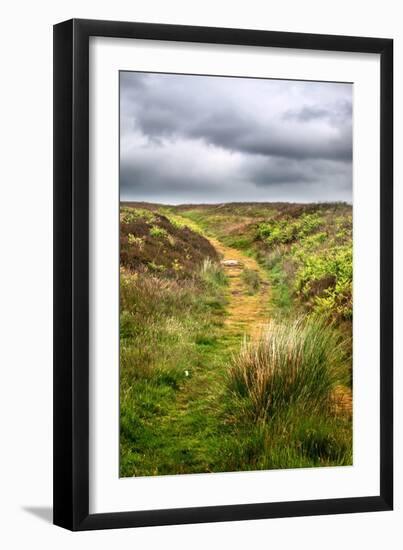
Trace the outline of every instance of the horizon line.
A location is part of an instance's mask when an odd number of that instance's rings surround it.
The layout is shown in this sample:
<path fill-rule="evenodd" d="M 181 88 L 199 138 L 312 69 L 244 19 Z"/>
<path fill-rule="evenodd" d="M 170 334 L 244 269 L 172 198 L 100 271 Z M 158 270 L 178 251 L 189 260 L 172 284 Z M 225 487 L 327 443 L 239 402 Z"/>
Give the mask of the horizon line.
<path fill-rule="evenodd" d="M 299 201 L 276 200 L 272 201 L 230 201 L 208 202 L 193 202 L 173 203 L 153 201 L 129 199 L 120 199 L 119 203 L 130 203 L 145 204 L 169 206 L 187 206 L 200 205 L 217 206 L 231 204 L 306 204 L 304 205 L 313 204 L 345 204 L 352 206 L 352 201 L 342 200 L 334 200 L 312 201 L 303 202 Z"/>

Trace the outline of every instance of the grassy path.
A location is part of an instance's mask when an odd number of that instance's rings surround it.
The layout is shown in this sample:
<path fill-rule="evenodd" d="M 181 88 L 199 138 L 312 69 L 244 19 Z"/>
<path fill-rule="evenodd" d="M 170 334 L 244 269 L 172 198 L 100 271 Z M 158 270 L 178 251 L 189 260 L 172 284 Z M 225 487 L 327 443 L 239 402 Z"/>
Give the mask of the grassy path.
<path fill-rule="evenodd" d="M 267 321 L 269 313 L 268 310 L 268 288 L 269 284 L 267 275 L 254 258 L 248 256 L 236 249 L 225 245 L 216 239 L 209 237 L 209 240 L 222 257 L 222 261 L 227 276 L 229 280 L 229 285 L 228 296 L 229 300 L 228 307 L 228 315 L 225 324 L 225 333 L 241 336 L 247 335 L 253 338 L 258 336 L 263 326 Z M 244 268 L 253 271 L 257 273 L 260 281 L 259 289 L 255 292 L 251 294 L 245 282 L 242 277 L 242 272 Z"/>
<path fill-rule="evenodd" d="M 165 278 L 143 276 L 132 280 L 130 274 L 122 273 L 124 305 L 121 315 L 121 407 L 120 472 L 122 477 L 181 474 L 351 464 L 351 425 L 352 403 L 351 389 L 344 386 L 344 378 L 333 391 L 333 405 L 318 415 L 314 413 L 308 398 L 303 412 L 286 404 L 284 411 L 263 420 L 255 421 L 244 400 L 230 393 L 229 369 L 245 338 L 255 342 L 270 319 L 275 316 L 279 326 L 293 320 L 276 302 L 279 283 L 272 273 L 259 264 L 253 256 L 253 247 L 229 237 L 225 226 L 197 212 L 173 212 L 167 208 L 167 218 L 155 216 L 153 230 L 158 231 L 157 220 L 164 226 L 153 237 L 162 253 L 189 229 L 205 238 L 193 235 L 192 255 L 188 252 L 186 241 L 177 250 L 176 262 L 181 270 L 186 268 L 185 260 L 198 257 L 196 268 L 204 257 L 212 254 L 211 244 L 218 253 L 227 282 L 215 263 L 206 261 L 197 276 L 196 285 L 176 282 Z M 152 269 L 173 269 L 166 258 L 153 259 Z M 144 237 L 135 237 L 132 246 L 142 246 Z M 298 315 L 297 305 L 290 314 Z M 129 248 L 127 254 L 137 252 Z"/>
<path fill-rule="evenodd" d="M 220 471 L 231 470 L 231 461 L 237 459 L 237 445 L 241 447 L 245 434 L 237 431 L 236 426 L 232 424 L 230 412 L 225 408 L 225 373 L 232 353 L 237 350 L 245 337 L 253 339 L 258 338 L 270 315 L 269 284 L 267 275 L 255 259 L 234 248 L 225 245 L 215 237 L 207 236 L 211 243 L 219 253 L 229 282 L 227 292 L 227 316 L 218 338 L 212 345 L 206 345 L 203 354 L 203 361 L 192 371 L 192 377 L 178 392 L 175 408 L 165 428 L 173 439 L 176 449 L 182 449 L 180 457 L 183 463 L 177 465 L 178 473 Z M 341 386 L 336 389 L 335 399 L 338 412 L 350 414 L 352 406 L 351 391 L 347 388 Z M 260 282 L 259 289 L 251 294 L 242 275 L 244 269 L 251 270 L 258 274 Z"/>
<path fill-rule="evenodd" d="M 254 258 L 247 256 L 238 250 L 224 245 L 216 239 L 208 238 L 216 249 L 221 254 L 224 261 L 235 260 L 239 264 L 234 266 L 226 266 L 226 272 L 229 279 L 229 295 L 228 316 L 225 324 L 227 333 L 237 335 L 247 335 L 251 338 L 258 338 L 270 315 L 269 308 L 268 285 L 267 275 Z M 352 414 L 352 390 L 345 386 L 338 386 L 335 391 L 334 396 L 336 410 L 341 414 Z M 259 292 L 249 296 L 241 276 L 243 267 L 257 272 L 261 281 Z"/>
<path fill-rule="evenodd" d="M 176 393 L 176 398 L 167 414 L 158 419 L 158 427 L 160 446 L 155 451 L 155 463 L 158 467 L 154 474 L 224 471 L 231 467 L 231 456 L 235 456 L 240 437 L 236 427 L 231 420 L 231 412 L 226 404 L 225 385 L 225 377 L 231 354 L 238 350 L 245 336 L 257 337 L 268 314 L 268 284 L 267 277 L 255 260 L 213 238 L 208 238 L 220 254 L 229 283 L 226 292 L 228 301 L 226 309 L 227 313 L 224 323 L 218 330 L 217 337 L 214 341 L 199 342 L 201 360 L 191 370 L 188 377 Z M 261 282 L 257 293 L 251 294 L 241 275 L 244 268 L 256 271 Z M 224 265 L 228 260 L 236 262 L 236 265 Z"/>

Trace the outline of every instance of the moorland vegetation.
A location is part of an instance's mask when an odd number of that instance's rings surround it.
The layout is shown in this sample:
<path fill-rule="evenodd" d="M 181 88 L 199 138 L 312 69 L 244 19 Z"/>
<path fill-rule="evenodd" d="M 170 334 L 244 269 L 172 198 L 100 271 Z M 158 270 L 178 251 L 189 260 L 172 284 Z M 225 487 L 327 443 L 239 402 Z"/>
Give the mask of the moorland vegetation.
<path fill-rule="evenodd" d="M 193 205 L 171 206 L 141 203 L 122 203 L 120 214 L 120 475 L 131 476 L 343 465 L 352 464 L 352 210 L 349 204 L 231 203 L 216 205 Z"/>

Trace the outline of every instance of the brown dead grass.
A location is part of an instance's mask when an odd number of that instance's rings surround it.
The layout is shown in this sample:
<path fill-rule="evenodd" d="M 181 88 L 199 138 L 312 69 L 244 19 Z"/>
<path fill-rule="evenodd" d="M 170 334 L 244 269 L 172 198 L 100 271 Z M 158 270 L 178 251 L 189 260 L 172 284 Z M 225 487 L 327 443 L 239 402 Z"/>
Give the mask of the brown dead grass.
<path fill-rule="evenodd" d="M 336 414 L 342 414 L 347 416 L 352 417 L 353 411 L 353 399 L 352 392 L 351 388 L 347 387 L 343 385 L 339 385 L 334 390 L 332 398 L 334 410 Z"/>

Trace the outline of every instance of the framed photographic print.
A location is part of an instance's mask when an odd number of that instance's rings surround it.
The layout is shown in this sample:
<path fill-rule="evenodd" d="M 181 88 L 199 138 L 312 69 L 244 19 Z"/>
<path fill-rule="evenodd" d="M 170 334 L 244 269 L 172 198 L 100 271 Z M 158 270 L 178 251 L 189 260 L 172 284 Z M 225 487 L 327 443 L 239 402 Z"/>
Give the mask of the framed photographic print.
<path fill-rule="evenodd" d="M 71 19 L 54 27 L 54 523 L 68 529 L 81 530 L 389 510 L 393 507 L 392 305 L 393 169 L 393 42 L 385 39 Z"/>

